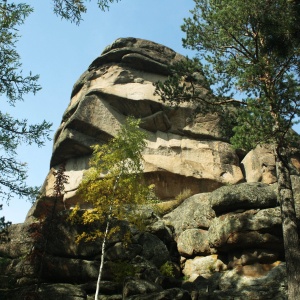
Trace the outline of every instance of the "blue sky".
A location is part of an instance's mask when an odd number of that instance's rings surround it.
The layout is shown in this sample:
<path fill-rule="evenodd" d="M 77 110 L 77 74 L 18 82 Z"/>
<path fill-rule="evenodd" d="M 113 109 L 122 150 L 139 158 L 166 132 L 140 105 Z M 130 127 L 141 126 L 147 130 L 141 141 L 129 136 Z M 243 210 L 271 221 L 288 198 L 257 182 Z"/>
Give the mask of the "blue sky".
<path fill-rule="evenodd" d="M 192 55 L 192 53 L 183 48 L 181 41 L 183 34 L 180 29 L 184 17 L 189 16 L 189 10 L 193 8 L 193 0 L 122 0 L 121 2 L 112 4 L 108 12 L 102 12 L 96 5 L 96 0 L 92 0 L 88 5 L 88 13 L 84 15 L 84 20 L 79 26 L 63 20 L 53 14 L 52 9 L 52 1 L 33 0 L 28 2 L 34 7 L 34 11 L 27 19 L 24 26 L 20 27 L 20 33 L 21 37 L 17 45 L 22 60 L 24 73 L 31 71 L 35 74 L 40 74 L 40 83 L 43 89 L 36 95 L 28 95 L 24 98 L 24 102 L 18 103 L 15 108 L 8 107 L 7 112 L 19 118 L 26 118 L 32 123 L 37 123 L 45 119 L 53 124 L 51 136 L 53 136 L 60 123 L 62 115 L 68 104 L 73 84 L 105 47 L 120 37 L 136 37 L 151 40 L 165 45 L 184 55 Z M 32 146 L 20 146 L 19 151 L 20 160 L 28 163 L 28 184 L 41 186 L 48 172 L 52 149 L 52 141 L 48 141 L 44 147 L 40 148 Z M 7 206 L 4 202 L 1 214 L 14 223 L 23 222 L 31 204 L 23 199 L 14 198 Z"/>

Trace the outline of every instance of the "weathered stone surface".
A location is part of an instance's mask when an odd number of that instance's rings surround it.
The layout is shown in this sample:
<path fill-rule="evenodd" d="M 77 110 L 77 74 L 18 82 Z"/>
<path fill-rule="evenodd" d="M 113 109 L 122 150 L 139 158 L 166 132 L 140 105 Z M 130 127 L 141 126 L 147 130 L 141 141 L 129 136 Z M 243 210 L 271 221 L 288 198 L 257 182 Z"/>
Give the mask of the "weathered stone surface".
<path fill-rule="evenodd" d="M 157 284 L 149 282 L 149 281 L 135 279 L 133 278 L 128 278 L 124 283 L 123 292 L 123 296 L 125 299 L 130 296 L 134 295 L 147 294 L 155 292 L 159 292 L 162 291 L 162 287 Z"/>
<path fill-rule="evenodd" d="M 215 272 L 210 274 L 205 278 L 196 274 L 183 284 L 183 288 L 189 290 L 191 294 L 196 297 L 192 299 L 216 299 L 220 300 L 235 299 L 256 299 L 261 300 L 268 299 L 287 300 L 286 291 L 285 266 L 283 263 L 276 262 L 273 264 L 268 265 L 260 264 L 248 265 L 243 267 L 241 266 L 232 270 L 227 270 L 220 272 Z M 212 269 L 210 265 L 207 266 Z"/>
<path fill-rule="evenodd" d="M 21 258 L 16 258 L 12 259 L 4 256 L 5 257 L 0 257 L 0 297 L 1 295 L 1 289 L 8 289 L 13 288 L 17 286 L 30 285 L 34 285 L 37 281 L 35 275 L 36 266 L 30 264 L 30 261 L 26 255 Z"/>
<path fill-rule="evenodd" d="M 268 184 L 272 183 L 277 182 L 276 173 L 275 156 L 272 148 L 265 146 L 257 146 L 255 149 L 250 151 L 244 158 L 241 162 L 245 176 L 247 182 L 262 182 Z"/>
<path fill-rule="evenodd" d="M 192 121 L 190 117 L 193 110 L 193 105 L 183 105 L 175 109 L 162 102 L 154 93 L 155 89 L 153 83 L 159 80 L 164 80 L 168 74 L 167 66 L 185 58 L 166 47 L 149 41 L 133 38 L 117 39 L 91 65 L 74 86 L 70 103 L 62 118 L 62 122 L 55 135 L 51 166 L 55 168 L 62 162 L 66 162 L 67 172 L 72 179 L 66 188 L 65 201 L 67 207 L 72 206 L 79 199 L 73 198 L 83 172 L 87 168 L 86 160 L 91 153 L 90 146 L 96 143 L 104 143 L 116 134 L 127 115 L 131 115 L 142 119 L 141 127 L 148 132 L 148 144 L 144 154 L 145 163 L 144 168 L 147 180 L 155 183 L 157 195 L 163 199 L 175 198 L 188 184 L 193 193 L 206 192 L 211 191 L 225 183 L 236 183 L 243 180 L 243 175 L 239 166 L 239 160 L 234 150 L 225 142 L 220 130 L 220 118 L 215 114 L 199 115 Z M 47 177 L 45 188 L 46 194 L 51 193 L 51 183 L 53 179 Z M 208 87 L 201 87 L 205 96 Z"/>
<path fill-rule="evenodd" d="M 102 239 L 98 238 L 93 241 L 88 241 L 82 240 L 79 242 L 76 241 L 78 236 L 83 230 L 90 231 L 94 230 L 96 228 L 104 231 L 105 227 L 105 224 L 96 223 L 89 227 L 84 227 L 83 225 L 73 224 L 69 221 L 66 220 L 68 213 L 67 211 L 49 221 L 51 228 L 42 233 L 47 240 L 47 251 L 55 256 L 64 257 L 79 257 L 84 259 L 99 258 L 101 254 Z M 112 235 L 107 243 L 108 248 L 116 243 L 123 241 L 123 238 L 126 233 L 130 232 L 127 222 L 117 221 L 111 224 L 119 229 Z"/>
<path fill-rule="evenodd" d="M 58 284 L 48 285 L 44 284 L 46 285 L 42 285 L 39 291 L 39 295 L 42 299 L 46 299 L 71 300 L 71 299 L 78 300 L 85 299 L 86 297 L 86 293 L 81 289 L 75 285 L 67 284 Z"/>
<path fill-rule="evenodd" d="M 173 178 L 173 183 L 167 181 L 161 185 L 160 180 L 154 181 L 162 198 L 166 198 L 170 195 L 172 189 L 175 196 L 187 186 L 195 193 L 204 192 L 209 192 L 219 187 L 224 183 L 232 183 L 241 181 L 243 178 L 238 165 L 238 160 L 230 145 L 220 141 L 201 141 L 192 139 L 169 133 L 158 132 L 150 140 L 144 154 L 145 164 L 145 170 L 146 174 L 149 172 L 163 174 L 163 173 L 178 174 Z"/>
<path fill-rule="evenodd" d="M 187 259 L 186 261 L 182 273 L 187 277 L 189 281 L 193 281 L 199 276 L 203 276 L 201 277 L 207 278 L 211 277 L 215 272 L 226 271 L 227 267 L 223 262 L 223 261 L 218 258 L 218 255 L 210 255 L 206 256 L 196 256 L 195 258 L 191 259 Z"/>
<path fill-rule="evenodd" d="M 101 295 L 99 296 L 99 300 L 121 300 L 123 299 L 122 295 L 116 294 L 118 295 Z M 92 300 L 94 299 L 94 295 L 90 296 L 88 296 L 87 300 Z"/>
<path fill-rule="evenodd" d="M 178 250 L 181 256 L 185 256 L 186 257 L 204 255 L 210 254 L 210 249 L 208 241 L 208 233 L 206 230 L 196 229 L 188 229 L 181 233 L 177 241 L 177 244 Z"/>
<path fill-rule="evenodd" d="M 151 262 L 156 266 L 159 267 L 169 260 L 169 253 L 167 248 L 165 244 L 157 237 L 156 236 L 146 232 L 140 236 L 138 242 L 143 246 L 142 255 L 144 257 Z"/>
<path fill-rule="evenodd" d="M 244 249 L 246 250 L 241 250 L 233 251 L 229 252 L 228 258 L 229 262 L 228 267 L 233 268 L 239 265 L 247 265 L 260 263 L 261 264 L 269 264 L 273 263 L 278 260 L 279 256 L 279 251 L 278 251 L 271 249 Z"/>
<path fill-rule="evenodd" d="M 142 252 L 142 247 L 140 244 L 132 243 L 127 244 L 129 245 L 124 245 L 124 243 L 120 242 L 118 242 L 107 249 L 105 253 L 105 258 L 106 260 L 115 261 L 120 260 L 124 261 L 127 260 L 129 261 Z"/>
<path fill-rule="evenodd" d="M 210 196 L 210 200 L 212 208 L 216 213 L 218 215 L 228 212 L 242 209 L 265 208 L 273 207 L 277 206 L 277 196 L 275 192 L 273 187 L 262 183 L 242 183 L 238 185 L 231 185 L 222 187 L 212 192 Z"/>
<path fill-rule="evenodd" d="M 158 80 L 164 81 L 169 73 L 167 66 L 185 58 L 164 46 L 140 39 L 127 38 L 118 40 L 107 48 L 89 67 L 74 85 L 70 103 L 63 116 L 61 124 L 55 135 L 51 167 L 42 189 L 41 196 L 29 212 L 24 225 L 16 225 L 0 235 L 0 300 L 37 299 L 94 299 L 101 254 L 102 240 L 76 243 L 76 238 L 83 230 L 89 232 L 96 228 L 104 231 L 105 224 L 77 225 L 67 221 L 70 210 L 78 202 L 83 210 L 89 208 L 84 201 L 76 196 L 76 191 L 88 166 L 91 150 L 90 146 L 96 143 L 105 143 L 116 134 L 128 115 L 143 119 L 140 128 L 148 134 L 147 145 L 144 151 L 144 174 L 147 182 L 155 184 L 157 197 L 163 200 L 155 207 L 149 206 L 141 207 L 145 228 L 145 233 L 126 222 L 115 222 L 121 229 L 107 240 L 99 300 L 144 299 L 152 300 L 247 299 L 286 299 L 285 269 L 279 261 L 284 259 L 280 212 L 276 200 L 276 184 L 266 185 L 274 182 L 273 156 L 265 149 L 257 148 L 246 156 L 243 162 L 243 174 L 238 156 L 229 143 L 228 137 L 222 134 L 222 118 L 215 114 L 196 114 L 194 104 L 183 104 L 175 108 L 163 103 L 154 92 L 154 83 Z M 63 197 L 56 198 L 54 194 L 55 173 L 62 162 L 69 180 Z M 298 219 L 300 215 L 300 178 L 292 176 Z M 299 157 L 295 151 L 291 160 L 293 174 L 297 175 L 300 168 Z M 191 190 L 192 197 L 181 201 L 177 195 L 187 189 Z M 205 98 L 209 89 L 203 79 L 203 86 L 198 87 Z M 131 242 L 125 245 L 123 240 L 124 234 L 130 232 Z M 172 269 L 176 278 L 171 278 L 163 265 Z M 43 282 L 37 295 L 35 291 L 38 282 Z M 189 280 L 182 280 L 182 272 Z M 245 174 L 248 183 L 238 184 L 244 181 Z M 124 278 L 126 283 L 124 289 L 122 285 Z"/>
<path fill-rule="evenodd" d="M 174 289 L 168 289 L 161 292 L 148 294 L 146 295 L 137 295 L 126 298 L 126 300 L 164 300 L 168 299 L 177 300 L 191 300 L 191 296 L 190 295 L 187 291 L 177 288 L 172 288 Z"/>
<path fill-rule="evenodd" d="M 42 284 L 37 292 L 34 287 L 15 288 L 14 290 L 6 291 L 1 291 L 0 298 L 2 300 L 16 300 L 33 299 L 54 300 L 52 299 L 63 300 L 85 300 L 87 296 L 84 290 L 79 287 L 79 286 L 71 284 L 65 283 L 58 283 L 54 284 Z"/>
<path fill-rule="evenodd" d="M 0 232 L 0 257 L 13 258 L 17 258 L 25 255 L 29 253 L 32 247 L 32 239 L 29 233 L 31 227 L 27 224 L 12 224 L 8 229 L 6 233 L 6 231 Z"/>
<path fill-rule="evenodd" d="M 99 299 L 103 300 L 110 299 L 118 299 L 121 295 L 121 300 L 122 298 L 122 288 L 123 284 L 119 282 L 115 282 L 111 281 L 101 280 L 100 285 L 99 293 L 100 293 Z M 81 288 L 88 294 L 88 298 L 89 300 L 89 296 L 93 295 L 93 300 L 94 298 L 94 294 L 96 290 L 97 283 L 96 279 L 95 281 L 89 281 L 80 285 L 80 289 Z"/>
<path fill-rule="evenodd" d="M 164 243 L 172 242 L 173 240 L 171 229 L 167 226 L 166 225 L 162 220 L 158 220 L 158 221 L 152 224 L 147 227 L 147 231 L 157 236 L 160 240 L 164 241 Z"/>
<path fill-rule="evenodd" d="M 137 278 L 152 282 L 156 282 L 156 279 L 161 276 L 161 274 L 157 267 L 154 264 L 154 263 L 148 260 L 145 257 L 137 255 L 131 262 L 131 263 L 136 269 L 137 270 L 136 277 Z"/>
<path fill-rule="evenodd" d="M 171 62 L 175 62 L 184 57 L 164 46 L 145 40 L 130 37 L 128 38 L 122 38 L 118 39 L 113 43 L 105 48 L 100 57 L 99 57 L 90 65 L 89 70 L 96 69 L 104 63 L 113 62 L 123 62 L 127 63 L 132 64 L 134 68 L 139 69 L 145 70 L 155 73 L 160 73 L 169 74 L 169 70 L 165 67 Z M 140 62 L 146 62 L 145 66 Z"/>
<path fill-rule="evenodd" d="M 174 228 L 174 234 L 176 239 L 184 230 L 189 229 L 200 228 L 205 229 L 209 228 L 212 220 L 215 216 L 215 214 L 210 205 L 209 197 L 210 193 L 201 193 L 203 194 L 198 194 L 186 199 L 183 203 L 170 213 L 163 217 L 163 221 Z"/>
<path fill-rule="evenodd" d="M 37 199 L 27 214 L 24 224 L 30 225 L 31 224 L 39 222 L 39 221 L 47 216 L 51 215 L 52 212 L 55 205 L 55 210 L 56 212 L 60 211 L 61 212 L 65 210 L 65 208 L 62 197 L 57 198 L 53 197 L 42 197 Z M 51 170 L 49 174 L 51 174 Z"/>
<path fill-rule="evenodd" d="M 291 154 L 290 161 L 290 166 L 292 166 L 292 173 L 293 175 L 297 174 L 299 177 L 300 171 L 300 155 L 299 148 L 297 149 L 293 149 L 292 151 L 294 152 Z"/>
<path fill-rule="evenodd" d="M 43 262 L 42 277 L 50 281 L 59 282 L 85 282 L 97 279 L 99 268 L 100 263 L 94 260 L 89 260 L 69 258 L 58 257 L 52 256 L 44 256 Z"/>
<path fill-rule="evenodd" d="M 272 299 L 283 300 L 287 299 L 286 291 L 285 270 L 285 266 L 283 263 L 275 266 L 269 272 L 262 276 L 250 276 L 246 274 L 244 275 L 241 270 L 237 269 L 230 271 L 224 273 L 219 276 L 218 283 L 219 289 L 213 290 L 212 295 L 213 299 L 228 299 L 228 297 L 231 297 L 239 299 L 255 299 L 262 300 L 266 299 L 270 300 Z"/>
<path fill-rule="evenodd" d="M 273 147 L 269 145 L 265 145 L 261 146 L 259 145 L 248 153 L 241 162 L 241 166 L 243 170 L 244 175 L 247 182 L 262 182 L 267 184 L 271 184 L 277 182 L 276 171 L 276 165 L 274 152 Z M 290 165 L 291 173 L 299 175 L 300 167 L 300 155 L 298 149 L 292 149 L 292 153 L 290 156 Z"/>
<path fill-rule="evenodd" d="M 282 250 L 283 245 L 282 244 L 281 218 L 279 206 L 275 208 L 271 208 L 259 210 L 249 210 L 242 213 L 230 213 L 214 219 L 208 231 L 210 247 L 226 250 L 236 247 L 240 248 L 251 247 L 251 248 L 260 247 L 270 249 Z"/>
<path fill-rule="evenodd" d="M 299 219 L 300 221 L 300 176 L 294 175 L 292 175 L 291 178 L 293 190 L 295 205 L 296 215 L 298 220 Z"/>

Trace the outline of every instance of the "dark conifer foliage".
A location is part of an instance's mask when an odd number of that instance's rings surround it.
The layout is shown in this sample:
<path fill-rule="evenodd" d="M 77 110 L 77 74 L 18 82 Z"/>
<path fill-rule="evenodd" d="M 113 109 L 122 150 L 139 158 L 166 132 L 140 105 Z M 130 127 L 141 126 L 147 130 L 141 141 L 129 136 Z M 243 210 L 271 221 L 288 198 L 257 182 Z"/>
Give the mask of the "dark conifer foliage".
<path fill-rule="evenodd" d="M 38 191 L 38 187 L 30 187 L 26 185 L 27 171 L 26 163 L 20 162 L 17 157 L 17 147 L 21 144 L 35 144 L 39 146 L 43 146 L 45 140 L 49 138 L 50 123 L 45 121 L 38 124 L 29 124 L 28 120 L 24 119 L 18 119 L 1 109 L 0 112 L 0 199 L 9 200 L 14 195 L 34 199 Z M 26 4 L 9 3 L 4 0 L 0 2 L 0 95 L 2 102 L 5 101 L 11 106 L 16 106 L 18 101 L 23 101 L 26 94 L 31 93 L 35 94 L 41 88 L 38 83 L 39 75 L 27 74 L 23 74 L 21 60 L 17 50 L 17 42 L 19 38 L 19 28 L 24 22 L 27 16 L 32 12 L 32 8 Z"/>
<path fill-rule="evenodd" d="M 300 291 L 299 285 L 300 277 L 300 260 L 299 241 L 288 159 L 292 149 L 299 144 L 299 137 L 293 133 L 292 126 L 298 122 L 300 114 L 300 76 L 299 1 L 278 0 L 274 1 L 256 0 L 251 1 L 231 0 L 226 1 L 206 0 L 194 0 L 196 6 L 191 12 L 191 17 L 184 20 L 183 30 L 186 34 L 182 44 L 187 48 L 196 50 L 199 62 L 198 66 L 187 60 L 185 69 L 182 64 L 173 67 L 173 75 L 163 84 L 157 84 L 157 93 L 161 95 L 162 99 L 174 103 L 192 101 L 197 108 L 205 106 L 207 110 L 215 110 L 221 106 L 228 107 L 235 103 L 235 108 L 232 112 L 235 119 L 231 141 L 235 147 L 247 150 L 253 149 L 257 144 L 270 144 L 274 146 L 274 153 L 277 160 L 278 198 L 281 207 L 284 239 L 289 289 L 289 299 L 296 299 Z M 197 69 L 202 68 L 212 92 L 203 97 L 199 88 L 203 83 L 202 76 L 197 76 Z"/>

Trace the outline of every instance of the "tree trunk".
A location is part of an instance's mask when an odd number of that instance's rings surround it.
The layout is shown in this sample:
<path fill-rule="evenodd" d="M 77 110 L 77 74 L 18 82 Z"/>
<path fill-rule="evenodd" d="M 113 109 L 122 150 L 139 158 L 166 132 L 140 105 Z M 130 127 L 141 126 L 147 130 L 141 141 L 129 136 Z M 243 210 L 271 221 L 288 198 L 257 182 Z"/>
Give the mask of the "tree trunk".
<path fill-rule="evenodd" d="M 102 274 L 102 273 L 104 262 L 105 249 L 106 241 L 109 229 L 110 224 L 110 220 L 108 220 L 106 226 L 106 228 L 102 244 L 101 261 L 99 269 L 99 271 L 96 288 L 95 299 L 96 300 L 98 300 L 99 295 L 100 285 Z"/>
<path fill-rule="evenodd" d="M 280 204 L 281 212 L 283 236 L 285 256 L 288 288 L 288 300 L 295 300 L 299 299 L 300 291 L 300 258 L 299 239 L 297 225 L 293 192 L 288 164 L 284 156 L 280 152 L 277 148 L 276 166 L 278 185 L 278 199 Z"/>
<path fill-rule="evenodd" d="M 121 171 L 123 170 L 122 168 L 120 173 L 117 177 L 115 181 L 112 194 L 110 197 L 110 202 L 109 211 L 107 219 L 106 227 L 102 244 L 101 261 L 99 269 L 98 279 L 97 280 L 96 291 L 95 296 L 95 300 L 98 300 L 99 295 L 100 285 L 102 274 L 104 262 L 105 251 L 105 247 L 108 234 L 111 220 L 113 203 L 113 199 L 115 195 L 115 192 L 117 188 L 119 181 L 123 172 Z"/>

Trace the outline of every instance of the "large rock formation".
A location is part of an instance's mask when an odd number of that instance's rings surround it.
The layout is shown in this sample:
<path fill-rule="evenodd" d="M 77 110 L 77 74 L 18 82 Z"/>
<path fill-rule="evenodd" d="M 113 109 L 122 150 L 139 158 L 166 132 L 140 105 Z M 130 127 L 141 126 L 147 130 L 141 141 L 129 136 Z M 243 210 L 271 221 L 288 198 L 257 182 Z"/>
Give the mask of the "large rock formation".
<path fill-rule="evenodd" d="M 161 199 L 173 198 L 187 186 L 195 193 L 211 191 L 225 183 L 233 184 L 242 181 L 243 177 L 239 164 L 239 160 L 235 152 L 220 134 L 220 126 L 217 115 L 197 116 L 197 121 L 191 121 L 192 107 L 187 105 L 177 108 L 172 108 L 163 103 L 158 97 L 154 95 L 155 88 L 153 84 L 159 80 L 163 81 L 168 74 L 168 66 L 184 58 L 169 48 L 144 40 L 131 38 L 117 40 L 103 51 L 102 55 L 95 60 L 74 85 L 70 103 L 63 116 L 62 122 L 55 135 L 53 153 L 51 160 L 51 167 L 55 167 L 62 162 L 67 162 L 67 171 L 71 179 L 65 197 L 66 202 L 72 202 L 73 192 L 77 187 L 82 175 L 82 171 L 86 169 L 88 157 L 91 152 L 90 145 L 98 143 L 105 143 L 110 137 L 114 136 L 126 117 L 130 115 L 142 119 L 142 128 L 148 133 L 148 143 L 144 153 L 145 167 L 145 173 L 148 180 L 155 183 L 157 196 Z M 204 95 L 208 87 L 203 87 Z"/>
<path fill-rule="evenodd" d="M 13 225 L 0 235 L 0 299 L 65 299 L 92 299 L 94 293 L 99 266 L 101 241 L 75 243 L 76 236 L 83 228 L 66 221 L 71 207 L 78 202 L 84 208 L 81 200 L 76 195 L 76 190 L 88 165 L 92 145 L 106 142 L 115 135 L 127 116 L 142 118 L 141 130 L 148 132 L 147 146 L 144 152 L 144 171 L 147 182 L 155 184 L 155 193 L 162 202 L 155 211 L 148 207 L 143 210 L 146 228 L 144 233 L 124 222 L 118 222 L 120 230 L 111 238 L 107 247 L 101 291 L 101 299 L 262 299 L 286 299 L 285 267 L 280 214 L 276 198 L 276 178 L 274 174 L 274 155 L 266 148 L 258 148 L 246 155 L 242 163 L 226 137 L 221 134 L 222 123 L 217 115 L 211 114 L 192 116 L 194 107 L 188 104 L 173 108 L 162 102 L 154 93 L 154 83 L 159 80 L 164 81 L 169 72 L 167 67 L 185 58 L 167 47 L 146 40 L 127 38 L 117 40 L 106 48 L 74 85 L 70 103 L 63 116 L 61 124 L 55 135 L 50 171 L 46 179 L 39 198 L 29 212 L 24 224 Z M 66 173 L 69 177 L 63 197 L 54 197 L 54 173 L 63 162 L 66 167 Z M 300 191 L 299 176 L 293 176 L 295 194 L 298 204 Z M 173 199 L 188 188 L 192 196 L 186 199 Z M 125 231 L 130 232 L 131 242 L 125 246 L 122 235 Z M 292 163 L 296 168 L 300 165 L 298 158 L 294 157 Z M 203 96 L 208 92 L 208 86 L 202 86 Z M 297 212 L 299 217 L 300 207 L 297 203 Z"/>

